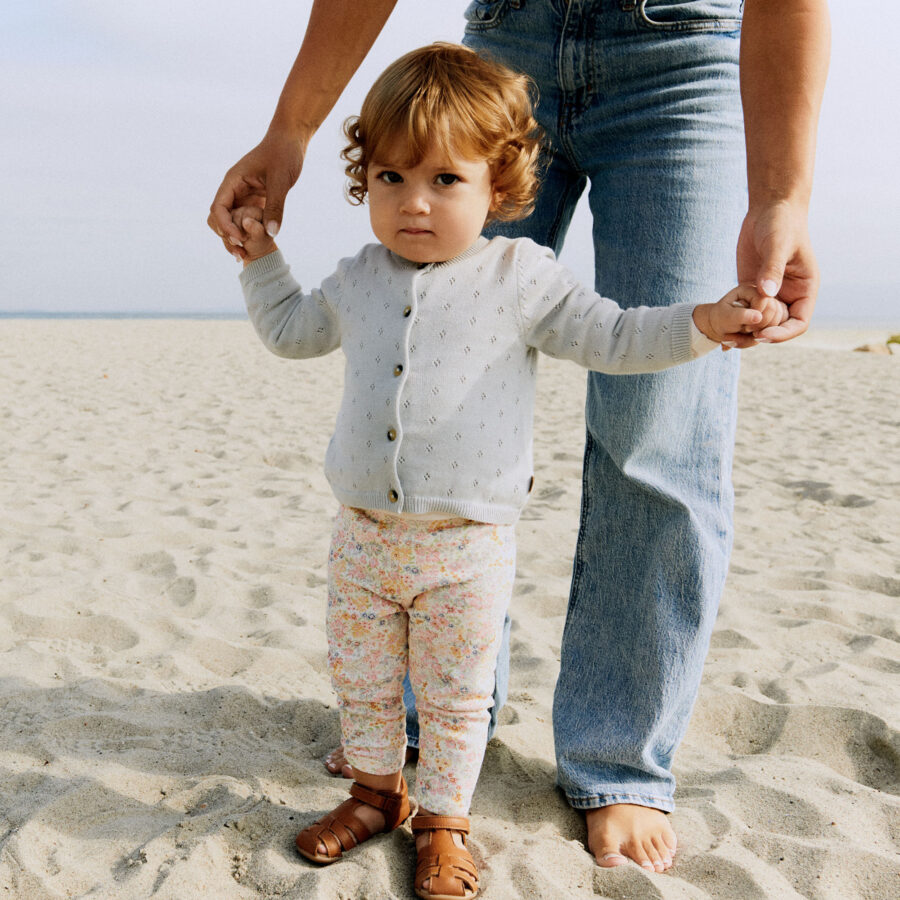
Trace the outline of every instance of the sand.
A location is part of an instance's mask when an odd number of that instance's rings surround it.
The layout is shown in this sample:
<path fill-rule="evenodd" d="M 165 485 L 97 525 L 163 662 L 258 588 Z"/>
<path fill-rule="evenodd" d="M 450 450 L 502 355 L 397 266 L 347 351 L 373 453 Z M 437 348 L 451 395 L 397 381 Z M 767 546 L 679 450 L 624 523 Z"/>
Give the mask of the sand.
<path fill-rule="evenodd" d="M 337 865 L 322 870 L 300 860 L 291 849 L 294 832 L 345 797 L 346 782 L 326 776 L 320 760 L 340 735 L 324 657 L 325 560 L 334 501 L 320 468 L 340 390 L 341 358 L 292 363 L 268 355 L 244 321 L 4 321 L 0 346 L 0 510 L 0 897 L 31 898 L 410 898 L 414 851 L 408 826 L 371 842 Z M 542 362 L 536 449 L 537 491 L 520 524 L 510 693 L 474 799 L 472 847 L 482 866 L 483 900 L 515 898 L 735 898 L 886 898 L 900 896 L 900 710 L 898 706 L 900 561 L 900 358 L 850 352 L 855 344 L 888 336 L 882 332 L 812 333 L 793 343 L 744 353 L 735 472 L 737 535 L 731 570 L 695 713 L 676 761 L 679 855 L 669 874 L 648 874 L 633 866 L 601 871 L 583 849 L 583 821 L 555 789 L 551 707 L 578 514 L 584 378 L 576 366 Z"/>

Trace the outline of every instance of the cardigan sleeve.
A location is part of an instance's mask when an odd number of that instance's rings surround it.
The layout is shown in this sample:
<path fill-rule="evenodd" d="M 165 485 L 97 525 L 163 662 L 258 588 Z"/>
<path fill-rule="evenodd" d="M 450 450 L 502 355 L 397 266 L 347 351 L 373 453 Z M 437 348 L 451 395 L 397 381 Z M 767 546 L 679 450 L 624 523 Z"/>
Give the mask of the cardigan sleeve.
<path fill-rule="evenodd" d="M 623 309 L 614 301 L 587 289 L 564 267 L 557 262 L 552 252 L 529 241 L 520 241 L 517 250 L 519 301 L 526 341 L 529 345 L 553 357 L 571 360 L 589 369 L 610 374 L 638 374 L 658 371 L 695 358 L 692 348 L 693 304 Z"/>
<path fill-rule="evenodd" d="M 342 260 L 336 272 L 325 280 L 320 287 L 305 295 L 294 278 L 280 251 L 276 251 L 249 264 L 240 275 L 249 317 L 261 340 L 270 351 L 279 356 L 289 358 L 306 358 L 324 355 L 340 346 L 341 336 L 337 306 L 350 260 Z"/>

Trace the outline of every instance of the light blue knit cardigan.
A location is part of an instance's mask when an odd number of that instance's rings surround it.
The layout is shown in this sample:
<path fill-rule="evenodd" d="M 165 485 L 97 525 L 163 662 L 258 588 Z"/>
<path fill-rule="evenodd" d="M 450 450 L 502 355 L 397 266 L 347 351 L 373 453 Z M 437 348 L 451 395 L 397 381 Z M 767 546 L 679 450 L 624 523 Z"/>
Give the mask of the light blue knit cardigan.
<path fill-rule="evenodd" d="M 366 245 L 355 257 L 344 259 L 320 287 L 304 294 L 278 251 L 249 264 L 240 275 L 250 318 L 264 344 L 278 356 L 297 358 L 320 356 L 341 346 L 346 358 L 343 399 L 326 456 L 326 474 L 337 499 L 345 505 L 401 513 L 438 513 L 490 523 L 515 523 L 532 487 L 532 433 L 538 351 L 602 372 L 628 374 L 652 372 L 692 359 L 692 304 L 627 309 L 584 288 L 546 249 L 528 239 L 481 238 L 463 254 L 447 262 L 421 265 L 402 259 L 379 244 Z"/>

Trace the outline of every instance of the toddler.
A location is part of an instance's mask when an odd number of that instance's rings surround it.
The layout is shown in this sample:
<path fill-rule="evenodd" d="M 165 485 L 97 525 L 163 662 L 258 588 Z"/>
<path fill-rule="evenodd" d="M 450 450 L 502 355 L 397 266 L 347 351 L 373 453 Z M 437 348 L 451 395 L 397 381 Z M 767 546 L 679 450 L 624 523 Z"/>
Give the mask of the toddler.
<path fill-rule="evenodd" d="M 407 668 L 416 694 L 421 732 L 417 784 L 415 892 L 426 900 L 475 897 L 479 876 L 466 844 L 469 807 L 483 757 L 501 633 L 515 573 L 514 525 L 532 489 L 532 424 L 538 351 L 607 373 L 638 374 L 672 366 L 785 319 L 784 306 L 743 284 L 715 303 L 627 309 L 580 286 L 549 251 L 526 239 L 481 236 L 486 222 L 527 216 L 535 193 L 540 142 L 526 79 L 457 45 L 439 44 L 408 53 L 377 79 L 358 116 L 345 124 L 350 200 L 368 205 L 376 242 L 343 260 L 319 288 L 303 294 L 252 205 L 234 211 L 234 221 L 246 234 L 242 281 L 250 318 L 264 344 L 277 355 L 302 359 L 342 349 L 346 358 L 343 400 L 326 457 L 326 474 L 339 503 L 329 558 L 327 633 L 332 680 L 339 702 L 343 746 L 355 776 L 348 800 L 296 837 L 298 852 L 316 863 L 330 863 L 372 835 L 394 830 L 411 814 L 402 770 L 406 743 L 402 685 Z"/>

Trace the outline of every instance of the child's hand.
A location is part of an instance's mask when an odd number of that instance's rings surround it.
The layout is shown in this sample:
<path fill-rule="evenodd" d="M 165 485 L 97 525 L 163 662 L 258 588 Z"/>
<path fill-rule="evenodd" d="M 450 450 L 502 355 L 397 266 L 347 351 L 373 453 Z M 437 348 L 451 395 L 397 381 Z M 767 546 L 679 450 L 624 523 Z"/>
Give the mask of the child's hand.
<path fill-rule="evenodd" d="M 262 223 L 263 208 L 256 205 L 240 206 L 232 211 L 232 222 L 243 231 L 246 237 L 243 241 L 243 248 L 246 254 L 243 260 L 244 266 L 272 252 L 277 249 L 275 242 L 266 232 Z"/>
<path fill-rule="evenodd" d="M 757 294 L 757 301 L 752 301 L 752 307 L 762 312 L 763 318 L 753 331 L 753 337 L 756 341 L 764 343 L 776 342 L 789 339 L 796 335 L 781 326 L 791 317 L 788 306 L 779 299 Z"/>
<path fill-rule="evenodd" d="M 762 334 L 763 329 L 780 326 L 788 317 L 787 305 L 774 298 L 763 296 L 752 284 L 740 284 L 715 303 L 698 305 L 694 310 L 693 319 L 699 330 L 712 340 L 722 343 L 724 348 L 753 346 L 757 339 L 770 340 L 770 333 Z"/>

